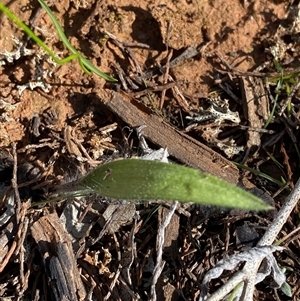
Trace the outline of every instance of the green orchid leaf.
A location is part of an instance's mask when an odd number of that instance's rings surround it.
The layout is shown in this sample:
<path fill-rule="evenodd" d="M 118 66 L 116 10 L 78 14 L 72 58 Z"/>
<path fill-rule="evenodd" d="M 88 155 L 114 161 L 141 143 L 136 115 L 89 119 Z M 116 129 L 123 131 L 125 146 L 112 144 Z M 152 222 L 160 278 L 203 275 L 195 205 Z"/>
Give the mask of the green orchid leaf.
<path fill-rule="evenodd" d="M 200 204 L 204 204 L 253 210 L 262 210 L 273 209 L 271 207 L 255 196 L 218 178 L 195 169 L 190 168 L 175 164 L 169 164 L 156 161 L 150 161 L 135 159 L 126 159 L 111 162 L 102 165 L 91 172 L 77 182 L 75 187 L 77 191 L 91 192 L 95 192 L 105 197 L 120 199 L 147 200 L 151 199 L 172 200 L 176 200 L 184 202 L 194 202 Z"/>

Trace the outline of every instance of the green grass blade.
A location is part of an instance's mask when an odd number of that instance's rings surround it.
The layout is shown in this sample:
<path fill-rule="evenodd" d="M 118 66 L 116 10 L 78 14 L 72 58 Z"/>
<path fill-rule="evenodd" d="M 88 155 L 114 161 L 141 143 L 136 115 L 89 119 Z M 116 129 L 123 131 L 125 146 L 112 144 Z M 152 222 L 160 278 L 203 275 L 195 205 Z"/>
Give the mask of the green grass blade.
<path fill-rule="evenodd" d="M 59 60 L 47 45 L 45 45 L 41 39 L 35 35 L 36 34 L 16 16 L 4 5 L 0 2 L 0 11 L 2 11 L 4 13 L 17 25 L 29 36 L 52 57 L 55 62 L 59 64 Z"/>
<path fill-rule="evenodd" d="M 85 57 L 81 56 L 80 59 L 83 64 L 85 67 L 86 68 L 92 72 L 106 80 L 107 81 L 116 82 L 118 81 L 114 78 L 104 73 L 97 68 L 88 60 Z"/>
<path fill-rule="evenodd" d="M 71 45 L 64 32 L 58 21 L 55 16 L 50 9 L 43 0 L 37 0 L 40 4 L 45 10 L 49 16 L 53 23 L 55 27 L 60 38 L 64 44 L 69 50 L 71 52 L 74 54 L 78 54 L 79 63 L 80 63 L 82 69 L 88 74 L 89 74 L 88 70 L 103 78 L 108 81 L 116 82 L 117 80 L 114 78 L 104 73 L 94 66 L 90 61 L 85 58 Z"/>
<path fill-rule="evenodd" d="M 97 168 L 77 182 L 77 189 L 88 190 L 91 192 L 95 192 L 105 197 L 120 199 L 147 200 L 154 199 L 186 201 L 204 204 L 253 210 L 264 210 L 272 208 L 257 197 L 220 179 L 208 174 L 203 173 L 198 170 L 174 164 L 169 164 L 156 161 L 149 161 L 133 159 L 115 161 L 105 164 Z"/>
<path fill-rule="evenodd" d="M 69 50 L 71 52 L 75 54 L 79 53 L 78 52 L 70 43 L 67 38 L 65 34 L 58 21 L 54 15 L 51 10 L 46 4 L 43 0 L 38 0 L 38 1 L 45 11 L 46 11 L 55 27 L 60 38 L 64 44 Z"/>
<path fill-rule="evenodd" d="M 236 162 L 233 162 L 238 168 L 250 171 L 252 173 L 263 178 L 267 179 L 267 180 L 276 184 L 280 187 L 284 186 L 285 184 L 274 178 L 266 174 L 252 168 L 245 165 L 240 164 Z"/>
<path fill-rule="evenodd" d="M 74 59 L 78 59 L 81 67 L 85 73 L 90 75 L 92 72 L 99 76 L 108 81 L 116 82 L 117 80 L 101 71 L 97 68 L 89 61 L 85 58 L 71 45 L 59 23 L 49 7 L 46 4 L 43 0 L 38 0 L 42 7 L 44 8 L 51 19 L 57 31 L 60 38 L 64 44 L 72 54 L 64 59 L 59 59 L 51 49 L 24 23 L 11 11 L 3 4 L 0 1 L 0 11 L 6 14 L 8 18 L 9 18 L 17 25 L 31 38 L 42 48 L 46 51 L 56 63 L 62 65 Z"/>

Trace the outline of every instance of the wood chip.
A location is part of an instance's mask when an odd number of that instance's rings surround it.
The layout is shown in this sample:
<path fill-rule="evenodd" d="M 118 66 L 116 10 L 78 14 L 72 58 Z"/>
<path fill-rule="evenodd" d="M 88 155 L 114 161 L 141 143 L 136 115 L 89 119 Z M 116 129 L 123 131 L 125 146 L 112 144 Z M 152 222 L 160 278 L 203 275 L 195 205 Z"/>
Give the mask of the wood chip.
<path fill-rule="evenodd" d="M 42 217 L 32 225 L 31 230 L 32 235 L 38 245 L 41 254 L 43 258 L 45 271 L 48 277 L 48 283 L 52 286 L 49 290 L 53 292 L 53 296 L 55 300 L 85 300 L 86 293 L 82 283 L 73 250 L 70 236 L 65 230 L 61 221 L 55 212 Z"/>
<path fill-rule="evenodd" d="M 242 93 L 243 105 L 245 116 L 249 123 L 249 126 L 253 128 L 263 128 L 264 124 L 270 115 L 268 98 L 266 96 L 266 92 L 264 88 L 263 83 L 261 78 L 256 78 L 248 76 L 249 77 L 241 77 L 241 85 Z M 247 147 L 255 152 L 260 148 L 261 144 L 261 134 L 257 131 L 248 131 L 248 136 Z"/>
<path fill-rule="evenodd" d="M 178 131 L 167 124 L 159 117 L 153 113 L 141 103 L 130 97 L 124 93 L 114 93 L 110 100 L 100 100 L 112 111 L 126 122 L 130 126 L 134 128 L 144 125 L 146 126 L 143 130 L 144 137 L 148 139 L 160 147 L 167 148 L 169 154 L 185 164 L 209 173 L 225 180 L 233 184 L 238 184 L 239 172 L 236 166 L 225 158 L 198 141 Z"/>
<path fill-rule="evenodd" d="M 177 260 L 176 259 L 178 255 L 178 240 L 179 234 L 180 216 L 177 214 L 173 214 L 169 224 L 168 225 L 165 229 L 165 238 L 163 246 L 164 255 L 165 253 L 167 257 L 173 260 Z M 158 209 L 158 227 L 164 222 L 165 218 L 169 211 L 169 209 L 162 206 Z"/>

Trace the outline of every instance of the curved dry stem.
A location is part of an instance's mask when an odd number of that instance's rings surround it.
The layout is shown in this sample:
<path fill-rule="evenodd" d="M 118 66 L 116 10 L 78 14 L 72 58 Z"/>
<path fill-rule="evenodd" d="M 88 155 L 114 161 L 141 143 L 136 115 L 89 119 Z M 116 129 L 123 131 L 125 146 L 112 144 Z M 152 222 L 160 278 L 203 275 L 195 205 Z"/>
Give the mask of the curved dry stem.
<path fill-rule="evenodd" d="M 235 273 L 231 279 L 209 297 L 204 300 L 209 301 L 221 301 L 226 296 L 232 292 L 234 288 L 242 282 L 244 282 L 243 293 L 240 299 L 240 301 L 246 300 L 249 301 L 253 300 L 253 294 L 255 289 L 256 277 L 260 266 L 263 259 L 260 259 L 247 262 L 242 270 Z M 298 202 L 300 198 L 300 178 L 299 178 L 293 190 L 287 198 L 279 211 L 277 215 L 263 236 L 258 243 L 257 246 L 269 246 L 273 244 L 277 236 L 280 232 L 283 226 L 286 222 L 291 213 Z M 202 296 L 199 300 L 203 300 Z"/>

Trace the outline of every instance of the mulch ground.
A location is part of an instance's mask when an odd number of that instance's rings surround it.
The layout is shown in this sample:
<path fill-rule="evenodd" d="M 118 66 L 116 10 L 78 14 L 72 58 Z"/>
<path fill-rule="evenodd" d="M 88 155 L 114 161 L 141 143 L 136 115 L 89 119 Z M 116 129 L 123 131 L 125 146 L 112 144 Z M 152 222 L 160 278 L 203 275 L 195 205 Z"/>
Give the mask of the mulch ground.
<path fill-rule="evenodd" d="M 253 248 L 265 232 L 299 177 L 299 58 L 299 4 L 292 1 L 217 1 L 210 2 L 181 0 L 167 2 L 131 0 L 111 1 L 62 1 L 49 5 L 58 19 L 72 45 L 102 70 L 119 80 L 115 84 L 84 73 L 76 60 L 60 66 L 55 64 L 2 14 L 0 14 L 0 228 L 0 300 L 179 300 L 198 300 L 203 288 L 201 284 L 204 277 L 222 258 Z M 167 150 L 172 161 L 194 167 L 249 190 L 273 205 L 275 210 L 265 213 L 246 212 L 221 208 L 199 207 L 192 204 L 175 204 L 155 201 L 134 203 L 123 200 L 111 200 L 94 195 L 84 196 L 39 205 L 35 204 L 47 199 L 57 185 L 75 180 L 100 164 L 112 159 L 138 157 L 162 148 Z M 257 285 L 253 300 L 300 300 L 299 211 L 297 205 L 278 237 L 286 249 L 274 254 L 279 266 L 285 268 L 286 282 L 291 287 L 292 297 L 287 296 L 285 291 L 274 286 L 270 277 Z M 59 40 L 50 19 L 36 2 L 22 0 L 15 3 L 5 2 L 13 12 L 34 29 L 47 45 L 61 57 L 67 56 L 67 51 Z M 221 287 L 244 263 L 240 263 L 235 270 L 226 271 L 209 283 L 209 295 Z M 167 225 L 164 224 L 171 209 L 175 210 Z M 155 268 L 159 259 L 161 271 L 157 274 Z"/>

